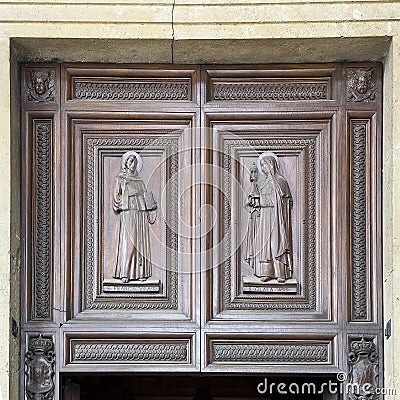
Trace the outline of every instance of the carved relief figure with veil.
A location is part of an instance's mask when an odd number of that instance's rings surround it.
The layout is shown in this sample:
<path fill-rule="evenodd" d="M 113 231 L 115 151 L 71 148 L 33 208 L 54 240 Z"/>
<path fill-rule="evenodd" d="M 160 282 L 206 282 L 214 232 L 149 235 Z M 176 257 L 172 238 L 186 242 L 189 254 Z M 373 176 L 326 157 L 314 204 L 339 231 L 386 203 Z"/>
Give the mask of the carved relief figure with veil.
<path fill-rule="evenodd" d="M 279 284 L 283 284 L 293 276 L 293 260 L 291 214 L 293 202 L 289 186 L 287 181 L 280 171 L 278 157 L 272 152 L 268 151 L 262 153 L 258 158 L 257 163 L 253 163 L 250 172 L 251 189 L 244 208 L 250 213 L 245 240 L 245 261 L 252 269 L 256 278 L 261 282 L 265 283 L 274 280 Z"/>
<path fill-rule="evenodd" d="M 114 278 L 121 278 L 122 282 L 126 283 L 132 280 L 139 280 L 144 281 L 152 275 L 150 242 L 149 235 L 149 226 L 155 222 L 155 212 L 157 208 L 157 204 L 152 193 L 147 191 L 144 183 L 139 174 L 142 168 L 142 160 L 138 153 L 134 151 L 128 151 L 123 155 L 121 169 L 116 178 L 115 189 L 113 195 L 113 211 L 119 215 L 119 235 L 117 253 L 117 260 L 115 269 Z"/>

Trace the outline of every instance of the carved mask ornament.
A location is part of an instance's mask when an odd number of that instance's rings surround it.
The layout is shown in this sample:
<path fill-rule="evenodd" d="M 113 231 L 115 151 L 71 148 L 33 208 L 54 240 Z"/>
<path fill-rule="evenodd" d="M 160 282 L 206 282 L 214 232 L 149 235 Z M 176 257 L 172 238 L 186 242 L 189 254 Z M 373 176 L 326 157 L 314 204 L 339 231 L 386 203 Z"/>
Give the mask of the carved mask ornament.
<path fill-rule="evenodd" d="M 55 70 L 46 70 L 41 68 L 39 69 L 32 69 L 27 72 L 27 97 L 28 101 L 41 102 L 55 102 Z"/>
<path fill-rule="evenodd" d="M 376 96 L 377 90 L 375 82 L 375 71 L 372 69 L 348 69 L 347 84 L 347 100 L 354 102 L 368 102 L 376 100 Z"/>

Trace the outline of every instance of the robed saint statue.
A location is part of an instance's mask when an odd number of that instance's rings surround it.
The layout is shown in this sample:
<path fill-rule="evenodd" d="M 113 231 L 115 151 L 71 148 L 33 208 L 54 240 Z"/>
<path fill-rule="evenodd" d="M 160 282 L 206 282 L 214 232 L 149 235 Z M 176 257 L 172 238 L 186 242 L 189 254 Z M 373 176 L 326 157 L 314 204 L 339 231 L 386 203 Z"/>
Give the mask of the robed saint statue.
<path fill-rule="evenodd" d="M 280 172 L 278 157 L 272 152 L 264 152 L 258 157 L 257 164 L 253 164 L 250 173 L 251 190 L 244 208 L 250 213 L 245 242 L 245 260 L 252 268 L 255 276 L 264 282 L 274 279 L 281 283 L 292 277 L 292 246 L 291 213 L 293 202 L 288 182 Z"/>
<path fill-rule="evenodd" d="M 151 254 L 149 232 L 149 226 L 155 222 L 155 218 L 154 213 L 157 208 L 157 204 L 152 193 L 147 191 L 144 183 L 139 174 L 143 164 L 140 155 L 136 152 L 132 150 L 123 154 L 121 168 L 116 178 L 113 196 L 113 209 L 119 218 L 119 234 L 117 252 L 117 258 L 115 270 L 113 277 L 121 279 L 124 284 L 132 280 L 145 280 L 150 277 L 152 273 L 151 260 Z"/>

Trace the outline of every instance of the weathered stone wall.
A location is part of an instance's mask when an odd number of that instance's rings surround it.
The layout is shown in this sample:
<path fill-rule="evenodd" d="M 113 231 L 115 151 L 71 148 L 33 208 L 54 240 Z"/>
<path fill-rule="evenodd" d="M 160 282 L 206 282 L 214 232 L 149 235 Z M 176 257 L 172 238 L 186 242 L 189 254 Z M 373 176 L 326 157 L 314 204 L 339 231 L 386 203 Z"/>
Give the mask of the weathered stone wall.
<path fill-rule="evenodd" d="M 18 260 L 19 256 L 18 213 L 18 109 L 17 60 L 53 60 L 111 62 L 204 63 L 233 63 L 312 62 L 381 60 L 385 63 L 383 190 L 384 298 L 385 321 L 392 319 L 393 336 L 385 342 L 385 378 L 387 387 L 396 387 L 400 394 L 400 364 L 396 362 L 400 355 L 400 298 L 397 294 L 400 289 L 400 199 L 400 181 L 397 177 L 400 165 L 400 9 L 398 1 L 352 0 L 250 0 L 145 0 L 133 2 L 128 0 L 36 0 L 17 1 L 3 0 L 0 5 L 0 167 L 3 186 L 0 191 L 0 355 L 0 399 L 16 399 L 17 345 L 10 332 L 11 316 L 18 320 L 19 299 L 18 292 Z"/>

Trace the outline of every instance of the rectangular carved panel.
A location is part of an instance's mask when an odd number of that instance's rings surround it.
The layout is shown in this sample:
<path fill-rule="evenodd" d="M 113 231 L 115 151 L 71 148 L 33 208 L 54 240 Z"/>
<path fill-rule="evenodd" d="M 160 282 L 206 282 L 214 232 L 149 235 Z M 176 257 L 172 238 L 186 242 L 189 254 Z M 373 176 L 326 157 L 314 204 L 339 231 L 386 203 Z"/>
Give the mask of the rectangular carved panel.
<path fill-rule="evenodd" d="M 329 100 L 332 98 L 332 89 L 331 76 L 335 69 L 328 69 L 314 70 L 306 69 L 280 70 L 279 68 L 267 70 L 248 69 L 244 68 L 235 70 L 227 70 L 216 67 L 214 68 L 206 68 L 207 78 L 207 101 L 214 101 L 306 101 Z"/>
<path fill-rule="evenodd" d="M 75 248 L 82 246 L 83 251 L 73 253 L 72 275 L 76 280 L 76 287 L 83 287 L 82 294 L 75 290 L 72 294 L 74 300 L 75 318 L 120 318 L 120 312 L 135 313 L 135 317 L 144 320 L 150 318 L 165 319 L 171 317 L 171 311 L 175 317 L 190 319 L 193 298 L 184 295 L 196 277 L 187 273 L 192 267 L 184 253 L 177 250 L 187 246 L 187 238 L 180 236 L 179 215 L 185 218 L 190 217 L 190 190 L 184 193 L 184 181 L 191 178 L 180 173 L 192 161 L 183 148 L 184 144 L 191 140 L 190 130 L 184 131 L 190 124 L 190 119 L 179 122 L 155 121 L 150 122 L 114 120 L 99 126 L 97 121 L 76 119 L 71 122 L 71 146 L 77 156 L 74 162 L 72 177 L 69 184 L 75 188 L 72 220 L 81 221 L 71 226 L 71 236 L 76 243 Z M 130 153 L 138 155 L 138 173 L 128 175 L 126 164 Z"/>
<path fill-rule="evenodd" d="M 365 123 L 357 123 L 353 120 L 352 125 L 352 184 L 353 202 L 352 225 L 352 255 L 353 261 L 352 265 L 353 273 L 353 294 L 352 315 L 354 320 L 363 320 L 367 319 L 368 306 L 367 297 L 367 271 L 366 238 L 366 205 L 366 173 L 367 127 Z"/>
<path fill-rule="evenodd" d="M 195 368 L 195 336 L 192 331 L 185 333 L 183 329 L 179 333 L 153 332 L 151 334 L 144 331 L 137 333 L 108 333 L 100 332 L 87 334 L 81 333 L 66 333 L 65 340 L 65 351 L 63 363 L 67 371 L 78 367 L 81 371 L 97 369 L 108 371 L 127 371 L 134 366 L 135 370 L 149 370 L 149 365 L 159 370 L 173 368 L 188 370 Z"/>
<path fill-rule="evenodd" d="M 88 363 L 92 362 L 111 363 L 139 363 L 144 362 L 149 363 L 154 362 L 161 363 L 182 362 L 186 363 L 189 362 L 189 354 L 188 341 L 178 341 L 172 342 L 166 339 L 162 340 L 148 340 L 145 342 L 133 339 L 128 342 L 124 342 L 117 340 L 109 340 L 105 342 L 97 343 L 91 343 L 88 341 L 71 340 L 71 363 Z"/>
<path fill-rule="evenodd" d="M 375 241 L 378 233 L 375 228 L 374 210 L 377 210 L 373 194 L 373 186 L 377 184 L 373 176 L 373 169 L 376 161 L 373 157 L 376 144 L 373 135 L 373 122 L 369 119 L 361 119 L 351 118 L 349 122 L 351 149 L 351 193 L 352 197 L 351 218 L 351 265 L 352 283 L 351 290 L 352 296 L 351 321 L 370 321 L 372 317 L 372 303 L 371 294 L 373 290 L 371 286 L 375 280 L 371 278 L 376 274 L 374 257 L 371 251 L 371 241 Z"/>
<path fill-rule="evenodd" d="M 164 69 L 155 67 L 149 68 L 132 67 L 108 69 L 110 68 L 89 67 L 81 68 L 74 66 L 68 66 L 65 71 L 68 77 L 67 94 L 67 99 L 81 101 L 85 100 L 90 101 L 105 101 L 109 102 L 122 101 L 142 101 L 147 102 L 154 101 L 193 102 L 197 102 L 197 68 L 179 68 L 178 66 L 167 71 Z"/>
<path fill-rule="evenodd" d="M 52 185 L 53 181 L 52 166 L 53 142 L 52 138 L 53 134 L 53 119 L 33 119 L 32 124 L 33 153 L 32 174 L 34 178 L 32 204 L 32 248 L 32 311 L 31 320 L 50 320 L 52 316 L 52 301 L 51 297 L 53 281 L 52 280 Z"/>
<path fill-rule="evenodd" d="M 328 309 L 333 306 L 328 282 L 333 274 L 334 267 L 329 260 L 330 249 L 328 244 L 330 233 L 329 219 L 330 211 L 327 200 L 321 193 L 330 191 L 329 148 L 332 144 L 327 121 L 277 122 L 268 123 L 253 121 L 247 125 L 245 120 L 213 124 L 221 151 L 216 159 L 221 170 L 213 169 L 211 180 L 216 187 L 220 185 L 223 198 L 214 197 L 214 204 L 221 202 L 222 218 L 218 227 L 218 252 L 213 252 L 213 266 L 219 266 L 210 270 L 205 285 L 213 287 L 214 310 L 218 310 L 210 319 L 231 318 L 233 313 L 239 320 L 259 320 L 275 313 L 275 318 L 304 318 L 298 314 L 288 315 L 287 311 L 319 314 L 321 318 L 329 318 Z M 262 215 L 263 209 L 249 213 L 248 196 L 252 192 L 251 171 L 259 161 L 259 156 L 266 152 L 272 152 L 279 162 L 279 178 L 282 183 L 282 190 L 286 190 L 290 212 L 289 219 L 281 224 L 288 223 L 287 233 L 291 263 L 284 276 L 263 276 L 248 258 L 249 249 L 261 255 L 263 250 L 251 248 L 257 245 L 258 235 L 264 235 L 259 246 L 265 246 L 272 232 L 268 233 L 268 218 L 268 214 Z M 265 175 L 258 170 L 258 190 L 268 190 L 260 186 Z M 256 228 L 252 224 L 252 218 L 259 218 Z M 323 166 L 321 160 L 327 160 Z M 258 262 L 258 255 L 253 259 Z"/>
<path fill-rule="evenodd" d="M 235 364 L 239 365 L 276 364 L 301 364 L 328 365 L 332 363 L 332 341 L 312 340 L 307 341 L 285 340 L 244 339 L 240 340 L 222 339 L 210 339 L 209 343 L 210 349 L 210 364 Z"/>

